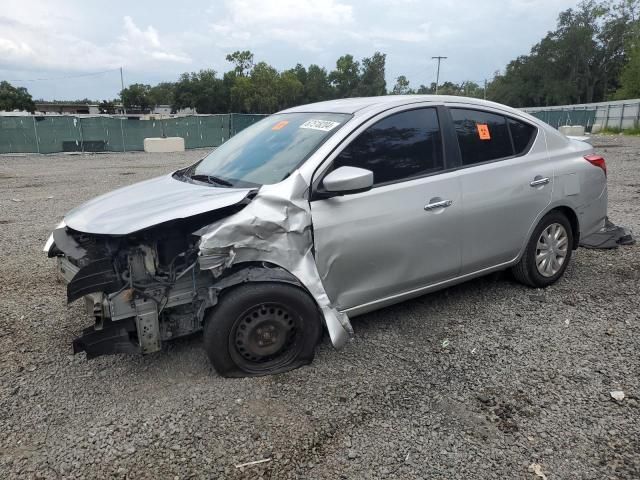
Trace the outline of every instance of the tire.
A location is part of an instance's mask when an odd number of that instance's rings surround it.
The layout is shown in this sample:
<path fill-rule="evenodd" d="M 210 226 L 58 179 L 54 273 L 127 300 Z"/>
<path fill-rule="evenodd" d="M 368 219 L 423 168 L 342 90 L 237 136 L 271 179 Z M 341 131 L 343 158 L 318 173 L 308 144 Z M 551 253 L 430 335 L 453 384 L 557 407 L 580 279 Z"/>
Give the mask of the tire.
<path fill-rule="evenodd" d="M 516 265 L 511 269 L 516 280 L 523 284 L 537 288 L 544 288 L 558 281 L 564 273 L 572 257 L 573 239 L 574 234 L 570 222 L 564 214 L 558 211 L 552 211 L 543 217 L 533 232 L 522 257 Z M 548 262 L 540 259 L 549 258 Z"/>
<path fill-rule="evenodd" d="M 303 290 L 290 284 L 266 283 L 248 283 L 234 288 L 223 295 L 218 304 L 208 315 L 205 321 L 203 340 L 205 351 L 215 370 L 221 375 L 227 377 L 244 377 L 268 375 L 288 371 L 310 363 L 314 357 L 316 347 L 321 337 L 322 329 L 320 316 L 314 300 Z"/>

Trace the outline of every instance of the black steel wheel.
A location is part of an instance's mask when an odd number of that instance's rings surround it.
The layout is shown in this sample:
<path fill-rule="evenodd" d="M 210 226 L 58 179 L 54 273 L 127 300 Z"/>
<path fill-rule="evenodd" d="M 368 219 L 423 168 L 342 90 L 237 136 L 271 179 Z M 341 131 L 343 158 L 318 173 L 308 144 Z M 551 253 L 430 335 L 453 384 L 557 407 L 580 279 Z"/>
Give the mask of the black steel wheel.
<path fill-rule="evenodd" d="M 238 286 L 222 297 L 219 303 L 207 317 L 204 333 L 204 344 L 207 354 L 215 369 L 222 375 L 232 377 L 255 376 L 277 373 L 290 370 L 311 362 L 322 331 L 319 315 L 314 301 L 302 289 L 288 284 L 268 283 L 256 283 Z"/>

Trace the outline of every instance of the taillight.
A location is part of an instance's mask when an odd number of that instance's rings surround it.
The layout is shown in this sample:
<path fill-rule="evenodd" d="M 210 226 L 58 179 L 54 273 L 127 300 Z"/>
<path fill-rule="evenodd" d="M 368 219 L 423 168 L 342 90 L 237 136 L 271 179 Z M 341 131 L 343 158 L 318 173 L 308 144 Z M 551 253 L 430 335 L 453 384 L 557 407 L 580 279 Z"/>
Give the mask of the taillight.
<path fill-rule="evenodd" d="M 605 174 L 606 177 L 607 173 L 607 168 L 605 159 L 601 156 L 593 154 L 591 155 L 587 155 L 583 158 L 593 165 L 602 169 Z"/>

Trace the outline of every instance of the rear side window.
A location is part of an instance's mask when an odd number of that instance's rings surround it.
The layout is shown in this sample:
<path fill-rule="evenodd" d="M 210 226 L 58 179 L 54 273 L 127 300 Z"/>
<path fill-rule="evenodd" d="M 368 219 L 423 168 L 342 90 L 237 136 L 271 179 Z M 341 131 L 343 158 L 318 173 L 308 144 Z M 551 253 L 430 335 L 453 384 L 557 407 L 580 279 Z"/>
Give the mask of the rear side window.
<path fill-rule="evenodd" d="M 515 151 L 515 155 L 520 155 L 526 152 L 529 148 L 535 137 L 536 132 L 536 128 L 531 125 L 509 118 L 508 122 L 514 145 Z"/>
<path fill-rule="evenodd" d="M 462 159 L 462 164 L 466 166 L 507 157 L 514 155 L 506 119 L 502 116 L 483 111 L 460 109 L 450 109 L 452 118 L 457 135 Z"/>
<path fill-rule="evenodd" d="M 369 127 L 347 146 L 334 161 L 333 168 L 348 166 L 363 168 L 373 171 L 375 184 L 387 183 L 424 175 L 443 169 L 442 143 L 437 113 L 435 108 L 423 108 L 394 114 Z"/>

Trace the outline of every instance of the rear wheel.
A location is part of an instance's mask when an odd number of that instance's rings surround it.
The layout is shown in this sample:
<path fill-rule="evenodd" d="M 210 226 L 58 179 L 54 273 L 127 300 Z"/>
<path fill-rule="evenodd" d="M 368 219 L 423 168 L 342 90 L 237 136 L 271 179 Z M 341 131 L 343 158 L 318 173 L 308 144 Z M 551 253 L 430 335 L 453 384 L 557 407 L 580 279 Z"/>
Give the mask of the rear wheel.
<path fill-rule="evenodd" d="M 204 347 L 209 358 L 214 367 L 221 375 L 231 377 L 258 376 L 287 371 L 312 362 L 316 346 L 322 334 L 320 318 L 315 303 L 308 294 L 301 289 L 291 285 L 272 283 L 253 283 L 236 287 L 222 297 L 219 303 L 207 318 L 204 330 Z"/>
<path fill-rule="evenodd" d="M 518 264 L 513 267 L 512 271 L 516 279 L 523 284 L 539 288 L 544 288 L 556 282 L 564 273 L 572 256 L 573 232 L 569 221 L 564 214 L 558 211 L 552 211 L 543 218 L 534 231 L 528 243 L 525 251 Z"/>

